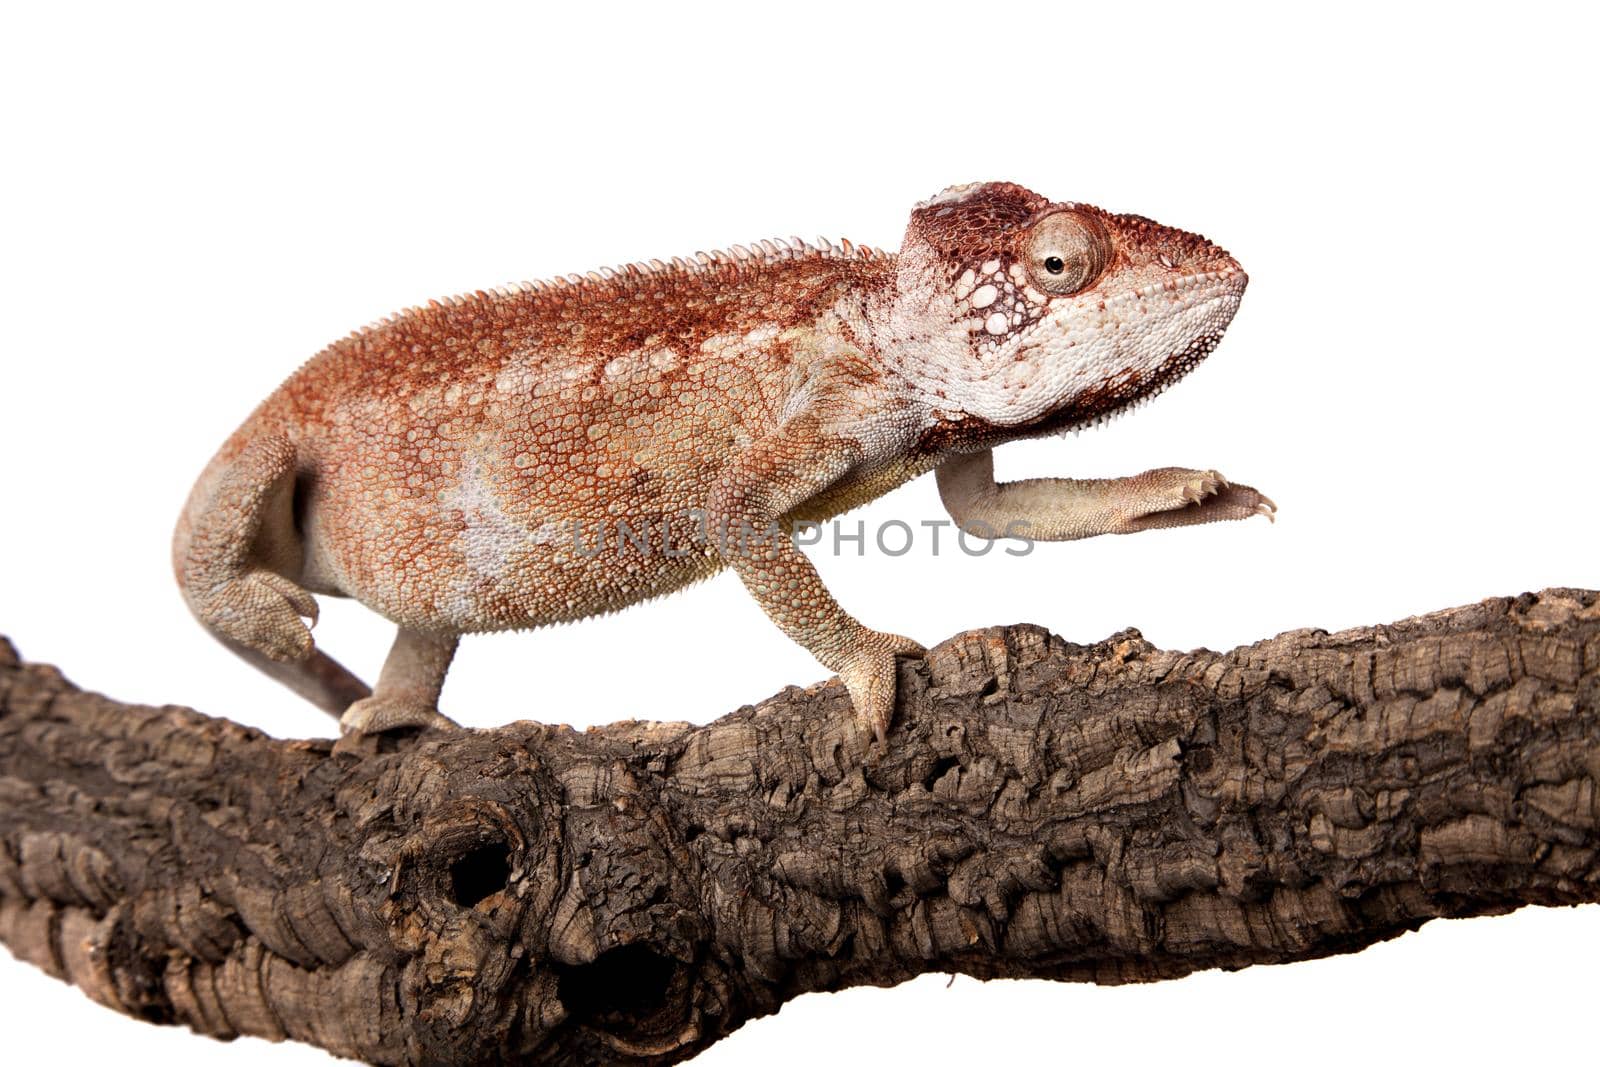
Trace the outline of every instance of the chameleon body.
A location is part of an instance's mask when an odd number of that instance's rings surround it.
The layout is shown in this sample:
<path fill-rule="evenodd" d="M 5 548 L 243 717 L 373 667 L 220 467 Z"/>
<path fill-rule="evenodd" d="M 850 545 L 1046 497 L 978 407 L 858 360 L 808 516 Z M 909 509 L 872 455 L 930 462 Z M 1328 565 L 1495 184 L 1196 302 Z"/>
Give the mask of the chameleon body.
<path fill-rule="evenodd" d="M 791 240 L 454 298 L 396 315 L 333 344 L 288 378 L 223 446 L 196 484 L 176 529 L 173 557 L 179 583 L 193 614 L 236 651 L 341 717 L 347 734 L 444 723 L 437 699 L 459 635 L 572 621 L 658 596 L 731 566 L 774 623 L 844 679 L 860 722 L 882 741 L 893 707 L 896 656 L 921 651 L 913 640 L 868 629 L 839 606 L 784 530 L 836 514 L 935 468 L 943 503 L 969 533 L 1060 540 L 1272 513 L 1268 499 L 1211 471 L 1169 467 L 1122 479 L 994 482 L 991 449 L 1004 442 L 1085 427 L 1170 385 L 1213 350 L 1247 284 L 1238 262 L 1203 238 L 1140 218 L 1047 199 L 1010 183 L 958 186 L 916 206 L 899 253 Z M 398 624 L 399 634 L 373 691 L 314 646 L 315 594 L 352 596 Z"/>

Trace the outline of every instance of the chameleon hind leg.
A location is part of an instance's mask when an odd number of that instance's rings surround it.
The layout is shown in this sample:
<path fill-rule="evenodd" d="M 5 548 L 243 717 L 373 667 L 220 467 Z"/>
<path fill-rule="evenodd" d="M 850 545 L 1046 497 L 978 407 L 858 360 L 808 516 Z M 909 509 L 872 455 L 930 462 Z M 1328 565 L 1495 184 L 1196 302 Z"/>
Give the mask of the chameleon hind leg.
<path fill-rule="evenodd" d="M 315 647 L 307 622 L 314 623 L 319 612 L 315 598 L 289 576 L 300 572 L 303 549 L 292 515 L 297 456 L 292 443 L 280 434 L 266 434 L 253 439 L 226 461 L 216 463 L 197 485 L 173 538 L 173 565 L 184 597 L 193 614 L 224 646 L 314 704 L 336 715 L 371 691 L 357 677 Z"/>
<path fill-rule="evenodd" d="M 367 735 L 403 728 L 434 728 L 455 726 L 454 722 L 439 712 L 437 706 L 444 679 L 459 643 L 459 635 L 432 633 L 401 626 L 371 695 L 352 703 L 339 720 L 343 734 Z"/>

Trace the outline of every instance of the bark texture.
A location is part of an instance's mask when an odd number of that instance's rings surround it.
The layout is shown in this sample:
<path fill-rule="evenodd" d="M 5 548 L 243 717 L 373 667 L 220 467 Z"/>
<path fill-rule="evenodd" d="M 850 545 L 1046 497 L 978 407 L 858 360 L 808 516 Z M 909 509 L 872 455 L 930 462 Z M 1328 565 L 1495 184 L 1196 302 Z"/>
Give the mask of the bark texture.
<path fill-rule="evenodd" d="M 586 732 L 532 723 L 384 741 L 380 751 L 336 754 L 330 741 L 283 741 L 184 709 L 130 706 L 77 690 L 52 668 L 26 664 L 0 639 L 0 937 L 14 952 L 118 1011 L 224 1038 L 240 1034 L 292 1039 L 379 1064 L 674 1063 L 803 992 L 898 982 L 927 971 L 1125 983 L 1355 950 L 1437 918 L 1600 900 L 1600 597 L 1591 591 L 1551 590 L 1343 633 L 1296 631 L 1228 653 L 1158 651 L 1133 631 L 1081 647 L 1027 625 L 963 633 L 900 669 L 901 701 L 887 754 L 855 759 L 848 700 L 837 682 L 788 691 L 705 726 L 628 722 Z"/>

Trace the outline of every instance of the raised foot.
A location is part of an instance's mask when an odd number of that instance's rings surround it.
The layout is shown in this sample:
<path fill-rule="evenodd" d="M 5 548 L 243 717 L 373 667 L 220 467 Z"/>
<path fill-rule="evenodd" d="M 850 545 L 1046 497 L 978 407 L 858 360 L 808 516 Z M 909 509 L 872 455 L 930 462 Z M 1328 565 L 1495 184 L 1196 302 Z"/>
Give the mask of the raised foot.
<path fill-rule="evenodd" d="M 895 663 L 897 656 L 921 656 L 926 650 L 920 643 L 900 635 L 871 632 L 852 655 L 839 674 L 851 697 L 857 721 L 864 731 L 868 731 L 881 748 L 887 749 L 887 732 L 892 722 L 895 705 L 897 671 Z"/>
<path fill-rule="evenodd" d="M 192 607 L 198 617 L 219 635 L 279 661 L 303 660 L 314 652 L 314 642 L 307 623 L 315 625 L 319 608 L 313 596 L 295 583 L 274 572 L 257 568 L 240 574 L 195 597 Z"/>
<path fill-rule="evenodd" d="M 368 735 L 406 728 L 439 729 L 459 729 L 458 725 L 427 702 L 400 697 L 375 695 L 354 702 L 342 715 L 340 721 L 341 732 L 346 735 Z"/>
<path fill-rule="evenodd" d="M 1254 488 L 1232 482 L 1215 470 L 1195 470 L 1180 468 L 1159 468 L 1130 479 L 1136 488 L 1126 508 L 1128 532 L 1167 527 L 1239 520 L 1262 515 L 1275 522 L 1276 503 Z"/>

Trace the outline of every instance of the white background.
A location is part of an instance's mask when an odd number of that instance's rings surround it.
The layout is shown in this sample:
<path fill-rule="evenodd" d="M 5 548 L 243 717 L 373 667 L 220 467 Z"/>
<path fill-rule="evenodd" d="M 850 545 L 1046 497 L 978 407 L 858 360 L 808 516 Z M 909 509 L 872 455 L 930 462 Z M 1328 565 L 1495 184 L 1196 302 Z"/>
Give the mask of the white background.
<path fill-rule="evenodd" d="M 15 5 L 0 26 L 3 329 L 0 333 L 0 632 L 82 684 L 133 701 L 185 703 L 287 736 L 329 733 L 332 722 L 226 655 L 186 616 L 167 569 L 167 535 L 191 479 L 257 400 L 326 342 L 397 307 L 459 290 L 796 232 L 896 247 L 909 206 L 952 182 L 998 178 L 1206 233 L 1240 258 L 1253 280 L 1234 325 L 1210 362 L 1162 399 L 1098 433 L 1007 447 L 1001 475 L 1119 475 L 1165 464 L 1213 466 L 1274 496 L 1281 519 L 1039 547 L 1031 556 L 814 555 L 838 598 L 871 625 L 933 642 L 975 625 L 1032 620 L 1082 642 L 1134 624 L 1160 646 L 1225 648 L 1298 626 L 1347 627 L 1554 584 L 1600 585 L 1595 549 L 1596 282 L 1594 20 L 1576 6 L 1407 14 L 1392 6 L 1213 11 L 1209 5 L 801 5 L 673 12 L 666 5 L 335 9 L 282 3 L 268 6 Z M 1355 1060 L 1588 1061 L 1600 908 L 1440 924 L 1353 957 L 1123 989 L 928 977 L 900 989 L 804 998 L 706 1053 L 704 1064 L 915 1061 L 1233 1063 L 1258 1053 L 1314 1065 Z M 571 627 L 466 640 L 445 692 L 445 710 L 476 725 L 532 717 L 584 725 L 639 715 L 704 720 L 824 672 L 767 623 L 730 574 L 669 599 Z M 314 1064 L 324 1053 L 249 1040 L 231 1046 L 121 1018 L 0 954 L 0 1056 L 10 1063 Z M 317 634 L 334 656 L 371 676 L 393 631 L 356 604 L 330 602 Z M 931 479 L 919 480 L 858 513 L 867 521 L 942 517 Z"/>

